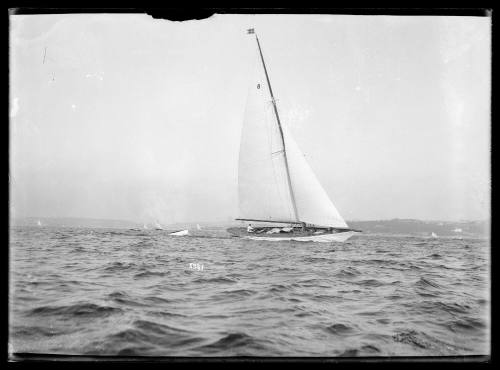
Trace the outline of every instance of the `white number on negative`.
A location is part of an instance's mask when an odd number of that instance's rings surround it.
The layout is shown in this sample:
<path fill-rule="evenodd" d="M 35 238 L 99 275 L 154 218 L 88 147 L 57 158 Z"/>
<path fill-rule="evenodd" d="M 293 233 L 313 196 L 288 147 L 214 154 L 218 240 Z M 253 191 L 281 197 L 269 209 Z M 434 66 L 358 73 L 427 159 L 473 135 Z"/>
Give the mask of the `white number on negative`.
<path fill-rule="evenodd" d="M 199 271 L 203 271 L 203 264 L 193 263 L 189 263 L 190 270 L 191 269 L 197 270 Z"/>

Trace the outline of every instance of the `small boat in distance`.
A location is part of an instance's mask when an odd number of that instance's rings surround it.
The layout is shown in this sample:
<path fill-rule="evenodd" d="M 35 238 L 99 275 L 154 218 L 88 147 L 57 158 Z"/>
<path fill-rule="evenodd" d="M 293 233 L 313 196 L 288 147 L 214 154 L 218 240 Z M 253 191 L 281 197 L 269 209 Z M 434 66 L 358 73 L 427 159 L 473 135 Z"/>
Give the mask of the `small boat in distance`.
<path fill-rule="evenodd" d="M 437 239 L 438 238 L 437 234 L 436 234 L 433 232 L 432 231 L 431 236 L 432 238 Z"/>
<path fill-rule="evenodd" d="M 37 222 L 37 226 L 41 227 L 42 225 L 41 221 L 39 219 Z"/>
<path fill-rule="evenodd" d="M 248 239 L 276 241 L 286 240 L 328 242 L 336 241 L 343 242 L 360 230 L 350 229 L 339 213 L 313 172 L 286 126 L 281 122 L 259 40 L 253 28 L 248 30 L 248 34 L 255 34 L 256 45 L 255 62 L 255 73 L 249 90 L 241 137 L 238 174 L 238 186 L 240 215 L 237 220 L 255 223 L 247 227 L 234 227 L 226 230 L 233 236 Z M 259 228 L 254 224 L 259 223 Z"/>
<path fill-rule="evenodd" d="M 157 222 L 159 221 L 155 221 L 155 230 L 163 230 L 163 227 Z"/>
<path fill-rule="evenodd" d="M 182 230 L 170 233 L 167 235 L 176 236 L 185 236 L 189 235 L 189 231 L 186 229 L 187 230 Z"/>

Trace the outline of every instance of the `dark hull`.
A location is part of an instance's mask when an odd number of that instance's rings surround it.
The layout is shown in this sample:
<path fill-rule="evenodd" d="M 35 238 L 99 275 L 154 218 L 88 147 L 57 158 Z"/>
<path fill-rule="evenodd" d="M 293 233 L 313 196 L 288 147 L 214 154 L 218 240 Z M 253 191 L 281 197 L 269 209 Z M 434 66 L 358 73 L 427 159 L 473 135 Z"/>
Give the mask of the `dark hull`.
<path fill-rule="evenodd" d="M 291 237 L 295 238 L 313 236 L 317 235 L 336 234 L 347 231 L 334 230 L 330 231 L 326 229 L 311 229 L 304 231 L 301 230 L 301 228 L 293 228 L 293 232 L 284 232 L 269 234 L 266 233 L 274 227 L 256 227 L 254 232 L 248 233 L 246 227 L 233 227 L 226 230 L 233 236 L 240 237 L 249 237 L 247 236 L 255 237 L 278 238 Z"/>

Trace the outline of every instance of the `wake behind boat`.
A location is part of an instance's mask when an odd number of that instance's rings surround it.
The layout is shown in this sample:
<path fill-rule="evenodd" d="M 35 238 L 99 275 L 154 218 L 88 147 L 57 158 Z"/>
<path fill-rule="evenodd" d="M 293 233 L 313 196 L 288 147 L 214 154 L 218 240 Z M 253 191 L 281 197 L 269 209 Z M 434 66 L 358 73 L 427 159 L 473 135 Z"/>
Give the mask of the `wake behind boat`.
<path fill-rule="evenodd" d="M 267 225 L 255 228 L 251 226 L 226 229 L 232 236 L 252 239 L 278 241 L 286 240 L 329 242 L 346 240 L 359 230 L 350 229 L 335 207 L 308 164 L 290 133 L 280 120 L 269 77 L 258 37 L 255 35 L 257 45 L 255 75 L 249 90 L 241 138 L 239 162 L 238 181 L 240 215 L 237 220 Z M 248 34 L 255 34 L 254 29 L 249 29 Z M 272 223 L 282 225 L 275 227 Z"/>

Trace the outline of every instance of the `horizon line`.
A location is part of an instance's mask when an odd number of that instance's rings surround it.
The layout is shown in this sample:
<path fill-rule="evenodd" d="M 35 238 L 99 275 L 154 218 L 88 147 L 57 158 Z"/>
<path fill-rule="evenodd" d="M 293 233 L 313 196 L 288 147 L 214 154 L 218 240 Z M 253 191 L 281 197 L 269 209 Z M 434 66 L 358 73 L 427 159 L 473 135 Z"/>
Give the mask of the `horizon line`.
<path fill-rule="evenodd" d="M 14 217 L 10 216 L 8 220 L 37 219 L 65 219 L 103 221 L 128 222 L 131 223 L 144 223 L 155 222 L 155 220 L 147 221 L 126 219 L 104 218 L 85 217 L 69 216 L 26 216 Z M 491 217 L 483 219 L 469 219 L 449 220 L 439 219 L 407 218 L 394 217 L 392 218 L 368 219 L 346 219 L 346 222 L 365 222 L 388 221 L 413 221 L 436 222 L 446 222 L 450 223 L 455 222 L 484 222 L 491 221 Z M 237 222 L 241 222 L 235 219 L 227 220 L 229 219 L 216 219 L 212 221 L 203 220 L 179 221 L 163 223 L 166 224 L 199 223 Z"/>

